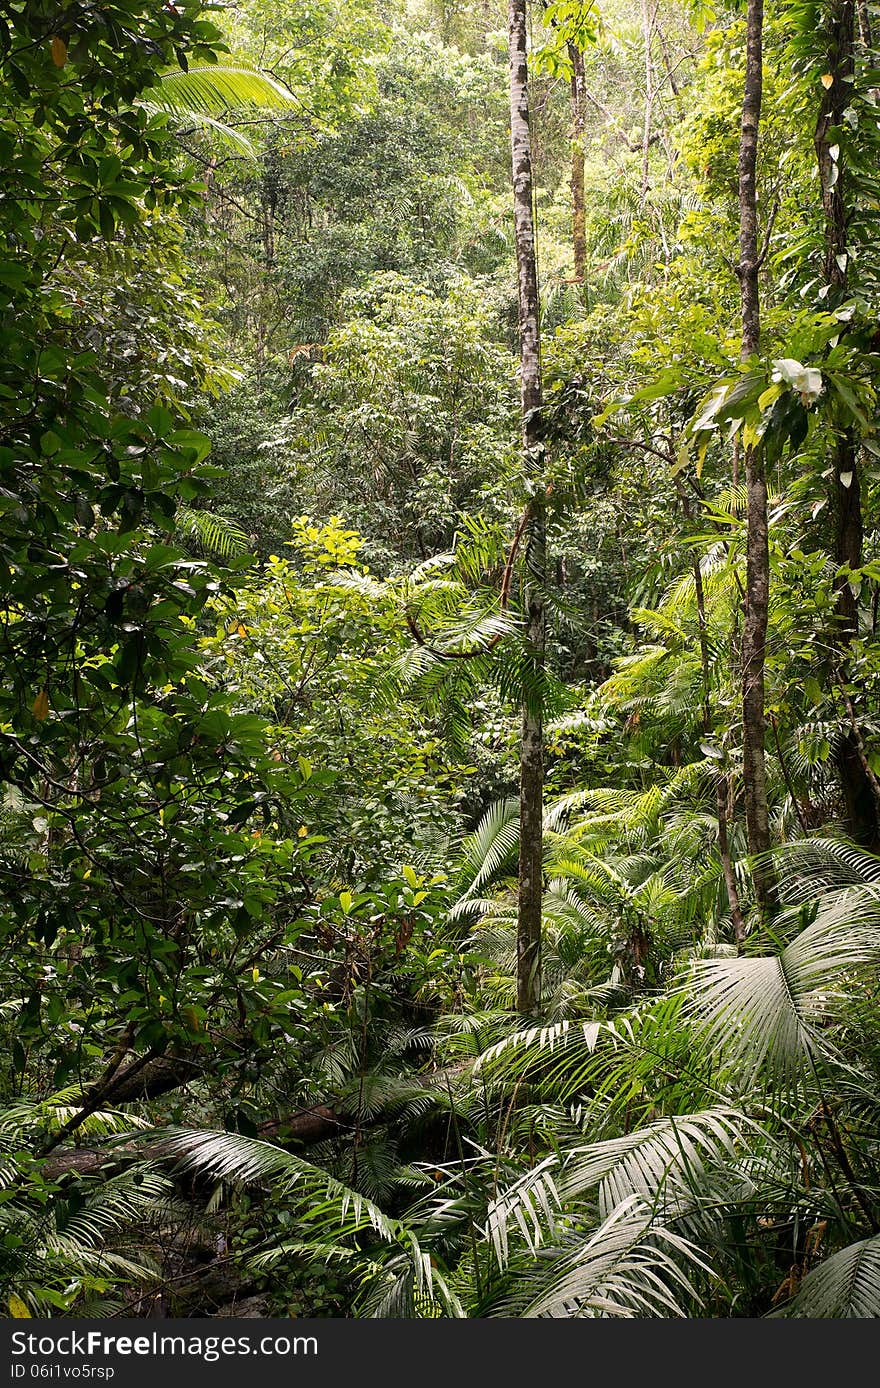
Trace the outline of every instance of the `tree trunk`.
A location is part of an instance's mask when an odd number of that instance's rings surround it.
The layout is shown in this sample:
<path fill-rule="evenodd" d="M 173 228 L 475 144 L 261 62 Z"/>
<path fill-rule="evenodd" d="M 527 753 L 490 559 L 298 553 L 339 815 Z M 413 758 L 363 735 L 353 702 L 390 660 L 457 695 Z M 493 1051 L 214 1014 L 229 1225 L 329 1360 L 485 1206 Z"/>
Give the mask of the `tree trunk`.
<path fill-rule="evenodd" d="M 729 842 L 727 809 L 728 791 L 728 778 L 720 770 L 716 782 L 716 805 L 719 850 L 736 946 L 740 948 L 745 937 L 745 929 Z M 695 555 L 693 559 L 693 569 L 698 619 L 698 626 L 703 689 L 703 734 L 707 741 L 711 740 L 713 733 L 709 651 L 705 595 L 699 558 Z"/>
<path fill-rule="evenodd" d="M 821 183 L 824 220 L 824 277 L 831 290 L 830 300 L 833 304 L 845 288 L 847 275 L 847 214 L 844 167 L 838 147 L 836 156 L 831 152 L 838 143 L 833 133 L 841 124 L 852 94 L 854 29 L 855 9 L 852 0 L 831 0 L 828 29 L 827 72 L 833 79 L 829 87 L 823 87 L 814 138 Z"/>
<path fill-rule="evenodd" d="M 585 75 L 583 54 L 575 43 L 568 43 L 568 53 L 572 65 L 571 88 L 572 135 L 571 187 L 572 193 L 572 223 L 574 266 L 574 278 L 580 285 L 586 282 L 585 160 L 584 147 L 585 122 L 584 117 L 584 95 Z"/>
<path fill-rule="evenodd" d="M 847 295 L 848 237 L 847 173 L 839 144 L 839 133 L 852 94 L 856 13 L 855 0 L 831 0 L 827 33 L 827 71 L 833 79 L 829 87 L 823 88 L 814 139 L 821 185 L 824 222 L 824 278 L 829 290 L 827 305 L 832 308 Z M 853 428 L 842 430 L 832 447 L 831 512 L 834 528 L 832 550 L 836 565 L 853 569 L 861 567 L 863 531 L 858 442 Z M 871 849 L 880 846 L 880 820 L 875 792 L 866 773 L 853 730 L 848 732 L 836 759 L 844 799 L 848 831 L 856 841 Z M 858 633 L 858 604 L 847 577 L 836 579 L 836 648 L 843 664 Z M 866 11 L 860 27 L 870 27 Z"/>
<path fill-rule="evenodd" d="M 642 146 L 642 168 L 639 207 L 643 209 L 649 189 L 649 152 L 652 141 L 651 130 L 655 93 L 654 72 L 652 54 L 652 40 L 658 0 L 651 7 L 650 0 L 642 0 L 643 33 L 645 48 L 645 103 Z"/>
<path fill-rule="evenodd" d="M 537 1010 L 541 996 L 541 917 L 542 907 L 543 737 L 540 688 L 544 662 L 545 618 L 542 592 L 546 576 L 545 522 L 543 493 L 538 482 L 534 487 L 526 538 L 525 563 L 525 598 L 528 640 L 532 664 L 530 688 L 523 690 L 522 729 L 520 764 L 520 841 L 517 940 L 517 1009 L 526 1015 Z M 542 404 L 539 309 L 528 94 L 526 0 L 509 0 L 508 15 L 511 111 L 511 142 L 515 237 L 517 257 L 523 451 L 527 472 L 535 482 L 541 456 L 539 412 Z"/>
<path fill-rule="evenodd" d="M 743 756 L 744 800 L 750 854 L 763 855 L 771 848 L 765 754 L 765 664 L 770 585 L 767 486 L 763 449 L 759 446 L 748 446 L 744 451 L 747 503 L 747 575 L 742 657 Z M 741 295 L 743 361 L 758 353 L 760 342 L 759 262 L 756 175 L 762 88 L 763 0 L 748 0 L 746 64 L 739 157 L 740 262 L 738 267 Z M 751 868 L 757 904 L 765 912 L 773 903 L 775 888 L 773 868 L 758 860 Z"/>

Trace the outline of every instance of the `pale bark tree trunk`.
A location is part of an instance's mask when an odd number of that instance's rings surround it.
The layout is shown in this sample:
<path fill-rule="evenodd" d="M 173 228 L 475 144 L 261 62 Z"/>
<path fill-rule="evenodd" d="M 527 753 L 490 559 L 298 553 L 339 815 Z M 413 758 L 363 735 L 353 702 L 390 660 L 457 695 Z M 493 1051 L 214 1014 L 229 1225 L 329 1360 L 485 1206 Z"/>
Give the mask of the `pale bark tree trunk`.
<path fill-rule="evenodd" d="M 543 879 L 542 851 L 543 795 L 543 733 L 539 694 L 544 661 L 545 617 L 542 591 L 546 577 L 545 510 L 542 490 L 536 485 L 530 506 L 525 555 L 525 598 L 528 639 L 534 675 L 532 691 L 524 691 L 520 763 L 520 837 L 517 942 L 517 1009 L 526 1015 L 537 1010 L 541 996 L 541 926 Z M 515 237 L 517 258 L 523 449 L 527 471 L 534 475 L 540 463 L 540 409 L 542 404 L 539 311 L 528 90 L 527 35 L 527 0 L 509 0 L 508 13 L 511 113 L 511 142 Z"/>
<path fill-rule="evenodd" d="M 571 187 L 572 193 L 572 224 L 574 267 L 574 279 L 584 285 L 586 278 L 585 166 L 584 137 L 585 132 L 584 99 L 585 75 L 583 54 L 576 44 L 568 43 L 568 53 L 572 65 L 571 86 L 572 141 Z"/>
<path fill-rule="evenodd" d="M 830 0 L 827 29 L 827 71 L 833 80 L 822 92 L 814 139 L 821 184 L 825 234 L 824 279 L 829 289 L 828 306 L 833 307 L 846 296 L 849 255 L 848 230 L 847 174 L 838 135 L 852 93 L 856 15 L 855 0 Z M 831 512 L 834 528 L 832 548 L 837 566 L 861 567 L 863 534 L 859 448 L 853 427 L 840 432 L 832 447 Z M 836 759 L 845 803 L 848 830 L 855 840 L 874 850 L 880 845 L 880 807 L 857 743 L 856 730 L 850 730 Z M 836 580 L 837 647 L 841 661 L 845 663 L 852 641 L 858 636 L 858 604 L 847 578 Z M 870 42 L 870 24 L 867 13 L 858 8 L 863 42 Z"/>
<path fill-rule="evenodd" d="M 743 762 L 745 814 L 749 848 L 752 855 L 766 854 L 771 845 L 767 788 L 765 745 L 765 665 L 770 583 L 767 484 L 763 448 L 748 446 L 744 451 L 747 504 L 747 578 L 742 653 Z M 763 0 L 749 0 L 747 18 L 746 68 L 739 155 L 740 260 L 738 270 L 741 292 L 742 334 L 742 357 L 744 361 L 760 351 L 760 322 L 758 224 L 756 177 L 758 142 L 762 97 Z M 752 874 L 757 904 L 765 912 L 772 906 L 776 881 L 771 867 L 759 861 L 753 864 Z"/>

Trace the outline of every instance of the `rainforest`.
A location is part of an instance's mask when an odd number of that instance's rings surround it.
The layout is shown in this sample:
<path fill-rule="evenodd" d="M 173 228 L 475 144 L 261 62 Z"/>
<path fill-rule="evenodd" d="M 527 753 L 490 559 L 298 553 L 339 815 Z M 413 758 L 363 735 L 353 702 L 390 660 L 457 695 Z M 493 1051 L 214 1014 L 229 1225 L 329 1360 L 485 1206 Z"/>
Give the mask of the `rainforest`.
<path fill-rule="evenodd" d="M 880 5 L 854 0 L 6 0 L 0 6 L 0 1311 L 5 1318 L 839 1319 L 880 1317 Z"/>

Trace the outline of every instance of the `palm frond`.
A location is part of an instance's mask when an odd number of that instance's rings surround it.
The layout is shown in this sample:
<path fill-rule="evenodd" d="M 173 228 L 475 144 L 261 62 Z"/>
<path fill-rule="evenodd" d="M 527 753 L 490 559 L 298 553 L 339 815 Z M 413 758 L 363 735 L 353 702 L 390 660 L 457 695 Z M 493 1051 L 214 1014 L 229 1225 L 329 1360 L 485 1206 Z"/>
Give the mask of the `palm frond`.
<path fill-rule="evenodd" d="M 817 1319 L 880 1318 L 880 1234 L 842 1248 L 806 1275 L 794 1299 L 777 1314 L 787 1317 Z"/>
<path fill-rule="evenodd" d="M 297 106 L 296 98 L 284 85 L 268 74 L 240 64 L 230 65 L 218 65 L 191 67 L 188 71 L 172 70 L 163 73 L 160 82 L 149 90 L 149 101 L 176 114 L 222 117 L 236 111 L 252 108 L 274 111 L 288 110 Z"/>
<path fill-rule="evenodd" d="M 250 538 L 235 522 L 209 511 L 180 506 L 175 513 L 175 525 L 181 536 L 190 541 L 198 552 L 222 560 L 229 560 L 247 553 L 250 547 Z"/>
<path fill-rule="evenodd" d="M 162 1149 L 167 1155 L 178 1158 L 182 1166 L 205 1173 L 215 1179 L 247 1185 L 263 1182 L 271 1183 L 287 1196 L 295 1195 L 310 1223 L 323 1227 L 333 1227 L 337 1233 L 353 1234 L 369 1227 L 390 1243 L 400 1236 L 401 1230 L 398 1223 L 387 1216 L 372 1202 L 319 1167 L 294 1154 L 263 1140 L 222 1131 L 172 1128 L 162 1140 Z"/>
<path fill-rule="evenodd" d="M 511 1224 L 515 1224 L 529 1250 L 534 1253 L 548 1235 L 555 1233 L 554 1211 L 559 1208 L 561 1202 L 553 1175 L 558 1163 L 555 1156 L 549 1156 L 521 1176 L 490 1203 L 486 1225 L 486 1235 L 494 1250 L 499 1266 L 505 1267 L 509 1258 L 509 1233 Z"/>
<path fill-rule="evenodd" d="M 798 1081 L 821 1054 L 829 1052 L 832 1040 L 823 1032 L 823 1024 L 839 1007 L 855 977 L 880 958 L 880 898 L 872 891 L 844 895 L 825 906 L 814 921 L 778 954 L 759 957 L 719 958 L 695 960 L 689 985 L 690 1009 L 702 1046 L 721 1059 L 739 1087 L 751 1084 L 764 1066 L 775 1079 L 789 1085 Z"/>
<path fill-rule="evenodd" d="M 676 1214 L 699 1198 L 705 1183 L 707 1168 L 735 1162 L 745 1133 L 755 1125 L 737 1109 L 721 1107 L 695 1114 L 662 1118 L 645 1128 L 618 1137 L 568 1151 L 559 1184 L 560 1196 L 567 1201 L 597 1186 L 600 1214 L 606 1219 L 629 1195 L 636 1194 L 655 1211 Z"/>
<path fill-rule="evenodd" d="M 462 878 L 466 885 L 464 895 L 470 898 L 510 863 L 519 849 L 519 804 L 514 798 L 495 802 L 488 809 L 474 832 L 464 840 L 462 860 Z"/>
<path fill-rule="evenodd" d="M 596 1231 L 587 1237 L 573 1237 L 569 1246 L 547 1252 L 547 1257 L 522 1275 L 522 1286 L 515 1288 L 498 1313 L 523 1317 L 581 1318 L 585 1317 L 616 1318 L 683 1317 L 699 1297 L 684 1268 L 689 1265 L 706 1273 L 712 1271 L 689 1241 L 652 1222 L 651 1211 L 633 1194 L 613 1210 Z"/>

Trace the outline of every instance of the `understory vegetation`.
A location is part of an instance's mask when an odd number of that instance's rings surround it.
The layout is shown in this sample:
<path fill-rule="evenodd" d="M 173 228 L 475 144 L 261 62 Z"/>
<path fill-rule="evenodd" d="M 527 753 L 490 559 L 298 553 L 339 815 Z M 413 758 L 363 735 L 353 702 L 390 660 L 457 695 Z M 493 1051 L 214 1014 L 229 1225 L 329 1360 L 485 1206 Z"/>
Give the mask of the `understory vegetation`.
<path fill-rule="evenodd" d="M 869 0 L 717 0 L 247 0 L 243 3 L 36 0 L 0 6 L 0 336 L 0 1298 L 10 1317 L 875 1317 L 880 1315 L 880 171 L 880 14 Z"/>

